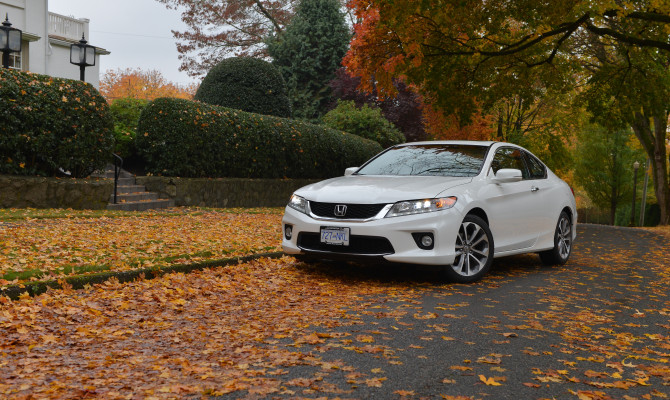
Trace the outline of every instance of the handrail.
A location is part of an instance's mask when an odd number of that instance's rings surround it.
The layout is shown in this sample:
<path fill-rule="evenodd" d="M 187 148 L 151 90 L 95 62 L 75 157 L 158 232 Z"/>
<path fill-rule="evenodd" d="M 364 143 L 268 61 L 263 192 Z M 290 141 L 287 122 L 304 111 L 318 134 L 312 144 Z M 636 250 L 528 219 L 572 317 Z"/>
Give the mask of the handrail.
<path fill-rule="evenodd" d="M 123 166 L 123 159 L 118 155 L 114 153 L 111 154 L 114 158 L 114 199 L 113 203 L 117 205 L 117 195 L 118 179 L 120 175 L 122 166 Z"/>

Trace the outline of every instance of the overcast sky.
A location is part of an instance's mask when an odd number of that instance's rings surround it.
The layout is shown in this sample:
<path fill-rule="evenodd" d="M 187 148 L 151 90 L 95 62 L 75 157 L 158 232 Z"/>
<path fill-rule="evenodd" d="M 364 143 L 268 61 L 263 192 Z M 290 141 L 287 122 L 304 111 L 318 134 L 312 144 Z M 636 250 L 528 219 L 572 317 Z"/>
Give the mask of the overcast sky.
<path fill-rule="evenodd" d="M 195 81 L 184 72 L 177 71 L 180 65 L 174 39 L 170 30 L 184 31 L 186 27 L 180 20 L 180 13 L 175 10 L 170 10 L 155 0 L 48 0 L 50 12 L 77 18 L 88 18 L 90 22 L 90 33 L 89 44 L 104 48 L 112 54 L 100 56 L 101 76 L 107 69 L 128 68 L 155 69 L 160 71 L 167 80 L 175 83 L 186 84 Z"/>

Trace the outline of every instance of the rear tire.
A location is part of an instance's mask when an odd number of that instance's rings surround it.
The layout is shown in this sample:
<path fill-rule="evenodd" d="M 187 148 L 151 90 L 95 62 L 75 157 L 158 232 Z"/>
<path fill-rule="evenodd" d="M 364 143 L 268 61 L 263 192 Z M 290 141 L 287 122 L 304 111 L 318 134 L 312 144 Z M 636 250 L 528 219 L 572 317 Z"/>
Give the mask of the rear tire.
<path fill-rule="evenodd" d="M 541 261 L 546 265 L 562 265 L 566 263 L 570 256 L 572 248 L 572 224 L 570 218 L 564 210 L 560 215 L 557 223 L 554 238 L 554 248 L 539 253 Z"/>
<path fill-rule="evenodd" d="M 480 217 L 473 215 L 467 215 L 464 219 L 459 228 L 455 246 L 456 253 L 456 257 L 452 265 L 445 268 L 445 275 L 449 280 L 460 283 L 465 283 L 474 282 L 482 278 L 489 270 L 493 261 L 493 254 L 494 247 L 492 234 L 486 222 Z"/>

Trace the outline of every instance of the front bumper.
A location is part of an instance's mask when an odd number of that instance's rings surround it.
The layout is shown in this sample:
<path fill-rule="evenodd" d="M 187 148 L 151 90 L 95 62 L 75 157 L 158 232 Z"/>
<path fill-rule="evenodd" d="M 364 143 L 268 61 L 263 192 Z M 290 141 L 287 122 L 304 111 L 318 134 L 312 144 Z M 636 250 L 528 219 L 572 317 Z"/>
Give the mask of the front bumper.
<path fill-rule="evenodd" d="M 293 228 L 291 238 L 287 240 L 286 233 L 282 234 L 282 244 L 284 252 L 288 254 L 303 254 L 326 258 L 332 257 L 340 259 L 349 257 L 353 259 L 381 257 L 390 262 L 432 265 L 450 265 L 454 262 L 456 238 L 462 217 L 456 208 L 423 214 L 363 221 L 351 220 L 315 219 L 290 207 L 286 207 L 282 223 L 282 231 L 289 225 Z M 361 250 L 361 241 L 349 248 L 341 246 L 330 247 L 326 246 L 304 246 L 299 246 L 298 239 L 303 233 L 310 236 L 313 244 L 315 234 L 320 236 L 320 229 L 325 226 L 330 227 L 350 227 L 350 235 L 354 237 L 375 238 L 364 243 L 373 243 L 373 248 Z M 412 235 L 417 232 L 433 233 L 434 247 L 427 251 L 419 247 Z M 383 238 L 391 244 L 390 254 L 387 247 L 374 244 L 379 243 Z"/>

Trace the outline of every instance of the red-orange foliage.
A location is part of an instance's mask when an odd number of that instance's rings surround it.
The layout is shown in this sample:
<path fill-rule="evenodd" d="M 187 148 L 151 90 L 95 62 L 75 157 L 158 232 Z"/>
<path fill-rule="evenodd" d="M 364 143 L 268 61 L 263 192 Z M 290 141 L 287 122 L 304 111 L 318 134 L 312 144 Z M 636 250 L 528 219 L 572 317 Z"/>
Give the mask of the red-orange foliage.
<path fill-rule="evenodd" d="M 422 98 L 424 126 L 426 133 L 434 139 L 439 140 L 492 140 L 495 135 L 495 131 L 494 127 L 495 117 L 491 115 L 484 115 L 479 111 L 471 117 L 471 121 L 465 125 L 460 121 L 456 115 L 447 115 L 443 112 L 427 102 L 426 98 Z"/>
<path fill-rule="evenodd" d="M 391 22 L 381 19 L 378 3 L 370 0 L 351 0 L 348 5 L 356 15 L 358 22 L 354 27 L 355 33 L 352 39 L 350 49 L 343 62 L 349 72 L 355 76 L 361 78 L 360 89 L 370 92 L 376 91 L 381 97 L 398 94 L 393 82 L 398 79 L 405 81 L 407 68 L 419 70 L 424 61 L 423 51 L 418 42 L 401 43 L 396 37 L 389 38 L 389 29 L 385 26 Z M 493 116 L 482 115 L 480 110 L 472 114 L 469 123 L 465 124 L 455 115 L 448 115 L 438 106 L 434 95 L 437 89 L 427 87 L 420 83 L 421 79 L 413 79 L 412 87 L 422 95 L 422 108 L 425 132 L 434 139 L 489 140 L 494 136 Z M 386 12 L 394 12 L 405 8 L 389 6 Z M 418 18 L 412 22 L 418 25 L 430 23 Z M 410 31 L 425 29 L 416 26 L 412 28 L 404 27 Z M 429 74 L 431 68 L 426 68 L 424 73 Z"/>
<path fill-rule="evenodd" d="M 119 98 L 134 98 L 147 100 L 151 100 L 161 97 L 170 97 L 188 99 L 192 99 L 199 85 L 195 83 L 187 85 L 176 84 L 168 81 L 164 78 L 160 71 L 127 68 L 125 69 L 107 70 L 100 81 L 100 93 L 109 101 Z"/>

